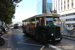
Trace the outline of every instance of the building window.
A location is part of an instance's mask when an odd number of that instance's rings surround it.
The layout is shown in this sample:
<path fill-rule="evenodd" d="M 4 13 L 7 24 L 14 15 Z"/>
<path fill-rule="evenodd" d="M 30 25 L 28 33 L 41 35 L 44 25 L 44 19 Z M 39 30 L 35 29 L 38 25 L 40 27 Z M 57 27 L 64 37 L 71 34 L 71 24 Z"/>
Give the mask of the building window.
<path fill-rule="evenodd" d="M 64 10 L 66 10 L 66 4 L 65 0 L 64 1 Z"/>
<path fill-rule="evenodd" d="M 61 1 L 61 12 L 62 10 L 62 0 Z"/>
<path fill-rule="evenodd" d="M 68 1 L 68 5 L 67 3 L 68 7 L 67 5 L 68 9 L 69 9 L 69 0 Z"/>
<path fill-rule="evenodd" d="M 69 8 L 69 3 L 68 5 L 68 10 Z"/>
<path fill-rule="evenodd" d="M 60 12 L 60 0 L 58 0 L 58 12 Z"/>
<path fill-rule="evenodd" d="M 69 0 L 68 0 L 68 4 L 69 2 Z"/>
<path fill-rule="evenodd" d="M 73 7 L 73 0 L 72 1 L 72 9 Z"/>

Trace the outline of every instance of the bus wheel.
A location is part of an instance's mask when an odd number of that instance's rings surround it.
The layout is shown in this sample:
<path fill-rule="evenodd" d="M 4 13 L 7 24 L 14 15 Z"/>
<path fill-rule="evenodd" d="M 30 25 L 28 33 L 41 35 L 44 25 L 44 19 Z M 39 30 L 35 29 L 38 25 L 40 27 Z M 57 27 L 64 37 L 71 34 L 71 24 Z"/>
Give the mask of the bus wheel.
<path fill-rule="evenodd" d="M 42 44 L 46 44 L 46 40 L 47 41 L 45 33 L 41 33 L 39 36 L 39 40 Z"/>
<path fill-rule="evenodd" d="M 25 33 L 25 36 L 29 36 L 28 33 Z"/>

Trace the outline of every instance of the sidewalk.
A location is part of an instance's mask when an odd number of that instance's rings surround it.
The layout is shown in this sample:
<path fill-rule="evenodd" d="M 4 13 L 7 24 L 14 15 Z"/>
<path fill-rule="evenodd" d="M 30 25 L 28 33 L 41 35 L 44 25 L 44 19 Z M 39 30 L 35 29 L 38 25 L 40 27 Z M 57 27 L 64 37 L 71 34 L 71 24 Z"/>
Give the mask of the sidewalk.
<path fill-rule="evenodd" d="M 12 33 L 10 28 L 7 34 L 3 34 L 3 37 L 1 37 L 5 40 L 5 44 L 2 46 L 0 46 L 0 50 L 11 50 L 11 44 L 10 40 L 11 42 L 11 37 Z"/>
<path fill-rule="evenodd" d="M 75 41 L 75 37 L 74 36 L 70 36 L 64 35 L 62 37 L 66 39 L 72 40 Z"/>

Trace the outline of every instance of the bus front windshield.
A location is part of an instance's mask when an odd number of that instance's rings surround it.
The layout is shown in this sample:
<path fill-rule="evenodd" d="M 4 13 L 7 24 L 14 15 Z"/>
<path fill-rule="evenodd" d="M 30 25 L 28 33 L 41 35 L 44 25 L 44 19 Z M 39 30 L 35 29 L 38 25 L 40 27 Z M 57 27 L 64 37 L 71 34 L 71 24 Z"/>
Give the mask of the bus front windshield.
<path fill-rule="evenodd" d="M 54 25 L 59 25 L 59 18 L 54 18 L 54 22 L 53 20 Z"/>
<path fill-rule="evenodd" d="M 46 25 L 49 25 L 50 23 L 54 23 L 54 25 L 58 25 L 59 27 L 59 18 L 55 18 L 49 17 L 47 18 L 46 19 Z"/>

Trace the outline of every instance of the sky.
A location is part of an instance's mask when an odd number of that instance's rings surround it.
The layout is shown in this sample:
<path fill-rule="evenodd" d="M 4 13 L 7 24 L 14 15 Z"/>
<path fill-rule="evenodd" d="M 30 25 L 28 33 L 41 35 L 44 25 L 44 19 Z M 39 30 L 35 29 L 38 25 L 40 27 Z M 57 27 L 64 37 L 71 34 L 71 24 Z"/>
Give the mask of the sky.
<path fill-rule="evenodd" d="M 47 0 L 47 2 L 52 3 L 52 0 Z"/>
<path fill-rule="evenodd" d="M 19 5 L 19 7 L 16 7 L 16 10 L 14 15 L 15 17 L 15 19 L 13 19 L 13 23 L 14 21 L 21 22 L 22 22 L 22 20 L 26 19 L 35 15 L 36 15 L 36 4 L 37 4 L 36 0 L 22 0 L 21 2 L 16 5 Z"/>

